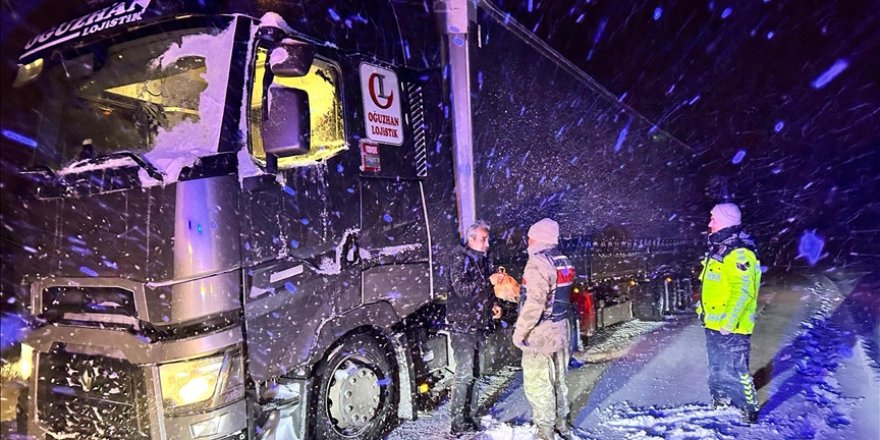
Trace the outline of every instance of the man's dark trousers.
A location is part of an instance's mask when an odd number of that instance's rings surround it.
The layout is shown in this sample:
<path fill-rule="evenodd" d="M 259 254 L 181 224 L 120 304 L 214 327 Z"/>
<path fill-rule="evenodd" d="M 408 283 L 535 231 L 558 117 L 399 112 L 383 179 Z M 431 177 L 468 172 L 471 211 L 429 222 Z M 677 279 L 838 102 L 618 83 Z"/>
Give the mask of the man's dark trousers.
<path fill-rule="evenodd" d="M 757 395 L 749 369 L 750 335 L 737 334 L 733 333 L 724 335 L 717 331 L 709 329 L 705 329 L 709 367 L 709 388 L 715 403 L 723 403 L 728 402 L 734 406 L 748 412 L 757 413 L 758 409 Z"/>
<path fill-rule="evenodd" d="M 463 431 L 480 428 L 474 417 L 477 409 L 477 401 L 474 391 L 476 364 L 476 352 L 481 338 L 485 337 L 483 332 L 451 332 L 451 342 L 455 364 L 455 371 L 451 402 L 451 413 L 453 430 Z"/>

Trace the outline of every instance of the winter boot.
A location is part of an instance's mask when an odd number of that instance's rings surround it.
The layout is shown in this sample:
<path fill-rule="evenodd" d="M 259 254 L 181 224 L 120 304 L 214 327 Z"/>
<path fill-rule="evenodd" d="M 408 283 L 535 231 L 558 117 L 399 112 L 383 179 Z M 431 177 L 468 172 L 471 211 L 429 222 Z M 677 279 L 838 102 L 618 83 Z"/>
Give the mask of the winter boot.
<path fill-rule="evenodd" d="M 712 406 L 714 410 L 717 410 L 725 408 L 731 406 L 732 402 L 733 401 L 729 398 L 713 398 L 713 401 Z"/>
<path fill-rule="evenodd" d="M 476 431 L 481 431 L 480 415 L 479 417 L 480 410 L 477 395 L 477 391 L 475 385 L 472 385 L 468 391 L 469 395 L 469 400 L 471 403 L 470 407 L 466 409 L 466 413 L 465 415 L 467 423 Z"/>
<path fill-rule="evenodd" d="M 472 417 L 467 417 L 466 422 L 466 423 L 470 428 L 473 431 L 480 431 L 481 429 L 481 425 L 477 420 Z"/>
<path fill-rule="evenodd" d="M 480 429 L 462 417 L 454 417 L 451 424 L 450 433 L 453 435 L 458 435 L 471 432 L 475 432 Z"/>
<path fill-rule="evenodd" d="M 565 440 L 579 440 L 579 437 L 575 434 L 573 429 L 567 424 L 565 424 L 556 427 L 555 430 L 556 435 Z"/>
<path fill-rule="evenodd" d="M 540 425 L 537 429 L 537 440 L 555 440 L 555 433 L 553 427 L 540 427 Z"/>
<path fill-rule="evenodd" d="M 747 409 L 742 409 L 741 412 L 743 421 L 751 425 L 755 425 L 758 421 L 758 415 L 759 415 L 758 411 Z"/>
<path fill-rule="evenodd" d="M 480 431 L 480 425 L 474 421 L 471 414 L 474 398 L 474 384 L 466 384 L 468 385 L 453 387 L 452 404 L 450 408 L 452 421 L 450 432 L 455 435 L 467 432 Z"/>

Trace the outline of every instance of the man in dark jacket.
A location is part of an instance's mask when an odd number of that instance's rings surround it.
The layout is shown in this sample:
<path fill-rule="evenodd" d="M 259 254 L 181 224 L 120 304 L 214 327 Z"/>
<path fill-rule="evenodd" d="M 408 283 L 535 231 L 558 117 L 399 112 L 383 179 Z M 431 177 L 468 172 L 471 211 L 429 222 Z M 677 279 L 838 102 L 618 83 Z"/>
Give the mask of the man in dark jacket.
<path fill-rule="evenodd" d="M 451 405 L 451 432 L 455 434 L 479 430 L 480 426 L 474 418 L 476 407 L 476 400 L 474 395 L 475 371 L 476 364 L 475 357 L 480 341 L 485 340 L 485 334 L 492 326 L 492 319 L 500 318 L 500 308 L 495 303 L 494 293 L 489 278 L 493 271 L 487 256 L 489 235 L 489 226 L 484 222 L 478 221 L 466 229 L 467 246 L 457 253 L 450 269 L 452 289 L 447 301 L 447 316 L 455 365 L 454 382 Z"/>

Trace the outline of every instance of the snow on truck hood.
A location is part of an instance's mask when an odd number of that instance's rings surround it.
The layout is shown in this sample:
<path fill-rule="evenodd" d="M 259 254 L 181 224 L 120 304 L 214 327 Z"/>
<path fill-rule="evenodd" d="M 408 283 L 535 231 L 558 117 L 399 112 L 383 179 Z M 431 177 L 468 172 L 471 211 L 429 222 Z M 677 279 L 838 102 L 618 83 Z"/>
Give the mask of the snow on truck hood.
<path fill-rule="evenodd" d="M 112 169 L 127 167 L 136 167 L 140 168 L 140 165 L 133 159 L 129 157 L 120 157 L 102 161 L 86 160 L 76 161 L 57 171 L 59 176 Z M 138 172 L 138 176 L 143 188 L 161 184 L 162 182 L 149 175 L 147 171 L 141 168 Z"/>

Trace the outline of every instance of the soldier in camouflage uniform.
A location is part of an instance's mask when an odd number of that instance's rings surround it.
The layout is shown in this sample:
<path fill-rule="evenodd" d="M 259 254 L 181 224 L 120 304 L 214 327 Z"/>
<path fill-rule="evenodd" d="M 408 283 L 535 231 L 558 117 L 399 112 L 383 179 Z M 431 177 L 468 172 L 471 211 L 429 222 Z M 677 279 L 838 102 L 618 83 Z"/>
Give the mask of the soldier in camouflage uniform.
<path fill-rule="evenodd" d="M 565 375 L 569 362 L 569 318 L 573 311 L 569 300 L 571 287 L 575 276 L 575 270 L 569 259 L 557 250 L 559 230 L 557 222 L 545 218 L 534 224 L 528 231 L 528 248 L 529 258 L 525 268 L 522 285 L 524 289 L 525 299 L 516 323 L 513 339 L 514 344 L 523 351 L 522 363 L 525 394 L 532 408 L 533 420 L 538 430 L 538 439 L 553 440 L 556 434 L 568 439 L 573 437 L 568 421 L 569 410 Z"/>

